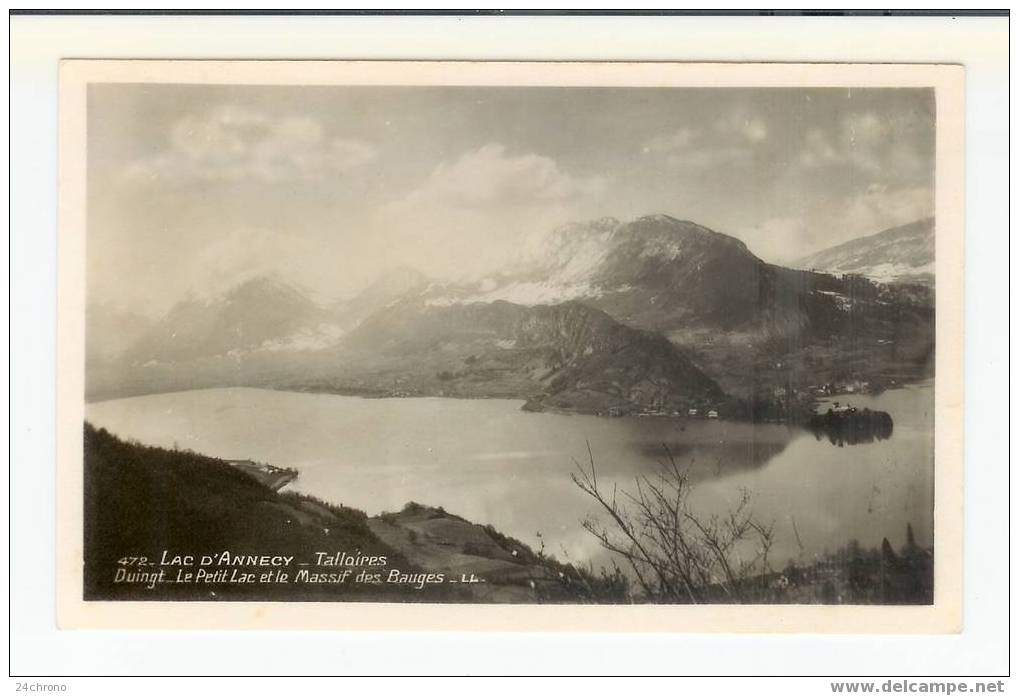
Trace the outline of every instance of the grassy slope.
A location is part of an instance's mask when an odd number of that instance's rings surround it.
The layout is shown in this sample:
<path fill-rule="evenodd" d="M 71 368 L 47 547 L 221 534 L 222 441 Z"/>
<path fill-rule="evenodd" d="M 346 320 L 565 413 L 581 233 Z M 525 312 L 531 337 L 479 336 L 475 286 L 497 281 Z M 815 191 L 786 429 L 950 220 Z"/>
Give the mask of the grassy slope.
<path fill-rule="evenodd" d="M 210 586 L 185 585 L 164 587 L 157 593 L 125 585 L 114 585 L 111 580 L 119 558 L 143 555 L 157 561 L 162 552 L 196 554 L 220 552 L 312 556 L 315 551 L 334 550 L 389 556 L 393 564 L 401 562 L 398 556 L 369 531 L 365 514 L 353 509 L 326 504 L 293 494 L 278 494 L 220 460 L 189 452 L 172 451 L 125 442 L 104 431 L 85 425 L 85 516 L 85 597 L 91 599 L 114 598 L 150 599 L 155 598 L 203 599 L 209 597 Z M 280 590 L 217 585 L 216 596 L 223 598 L 269 598 Z M 369 600 L 370 587 L 330 587 L 329 592 L 359 593 Z M 323 590 L 302 585 L 300 591 L 314 593 Z"/>
<path fill-rule="evenodd" d="M 291 492 L 277 493 L 221 460 L 186 451 L 174 451 L 125 441 L 86 423 L 84 455 L 84 595 L 85 599 L 192 600 L 213 599 L 311 601 L 425 601 L 558 602 L 621 601 L 625 587 L 617 578 L 602 578 L 534 553 L 522 543 L 445 512 L 411 504 L 401 512 L 370 519 L 360 511 Z M 309 563 L 317 552 L 388 556 L 385 572 L 443 572 L 453 577 L 474 573 L 488 582 L 471 586 L 447 583 L 428 585 L 423 591 L 407 585 L 325 584 L 234 585 L 226 584 L 161 584 L 155 589 L 112 582 L 121 558 L 143 556 L 157 564 L 164 549 L 170 554 L 217 554 L 290 555 Z M 309 570 L 327 572 L 343 569 L 312 566 Z"/>

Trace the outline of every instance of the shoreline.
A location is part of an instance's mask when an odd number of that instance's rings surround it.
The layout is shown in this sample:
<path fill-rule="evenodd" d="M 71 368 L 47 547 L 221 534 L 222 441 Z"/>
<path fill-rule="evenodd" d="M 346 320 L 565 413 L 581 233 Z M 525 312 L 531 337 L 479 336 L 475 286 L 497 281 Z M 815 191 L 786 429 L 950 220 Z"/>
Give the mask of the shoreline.
<path fill-rule="evenodd" d="M 525 403 L 533 397 L 518 395 L 462 395 L 418 394 L 396 395 L 378 392 L 365 393 L 368 390 L 317 389 L 245 384 L 224 384 L 220 385 L 199 386 L 185 389 L 156 390 L 97 398 L 86 396 L 84 400 L 86 404 L 93 404 L 152 396 L 219 390 L 238 389 L 302 394 L 342 396 L 370 400 L 405 399 L 436 399 L 473 401 L 478 400 L 492 400 L 515 401 Z M 844 396 L 858 397 L 862 396 L 871 397 L 887 391 L 910 388 L 935 388 L 935 378 L 927 376 L 916 379 L 899 382 L 879 393 L 849 392 L 838 392 L 817 397 L 816 402 L 821 403 Z M 576 413 L 580 411 L 549 406 L 544 408 L 546 413 L 558 410 L 569 413 Z"/>
<path fill-rule="evenodd" d="M 756 418 L 695 415 L 649 411 L 626 410 L 615 414 L 601 410 L 544 405 L 534 397 L 512 396 L 486 396 L 482 395 L 454 396 L 435 394 L 394 395 L 381 393 L 366 393 L 360 390 L 306 389 L 268 386 L 232 385 L 201 387 L 168 391 L 157 391 L 93 400 L 85 399 L 85 406 L 135 399 L 201 392 L 228 390 L 249 390 L 292 394 L 334 396 L 375 401 L 396 400 L 503 401 L 519 405 L 519 410 L 526 413 L 618 419 L 646 419 L 669 420 L 681 423 L 704 421 L 743 423 L 766 425 L 781 425 L 810 431 L 809 424 L 813 416 L 819 414 L 823 405 L 852 398 L 875 398 L 888 391 L 911 388 L 934 388 L 934 378 L 926 378 L 918 381 L 901 383 L 877 393 L 863 392 L 841 392 L 818 396 L 800 402 L 794 418 Z M 728 403 L 742 403 L 729 398 Z"/>

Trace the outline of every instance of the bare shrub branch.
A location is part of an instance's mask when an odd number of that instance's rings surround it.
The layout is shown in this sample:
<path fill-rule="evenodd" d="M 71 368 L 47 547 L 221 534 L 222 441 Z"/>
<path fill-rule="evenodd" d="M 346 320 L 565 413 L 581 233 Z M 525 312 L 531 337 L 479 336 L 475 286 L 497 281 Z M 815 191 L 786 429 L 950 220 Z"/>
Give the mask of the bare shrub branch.
<path fill-rule="evenodd" d="M 635 490 L 619 492 L 614 484 L 610 493 L 600 488 L 593 454 L 588 442 L 588 461 L 586 466 L 574 460 L 576 470 L 570 476 L 577 487 L 596 502 L 612 523 L 607 526 L 592 518 L 583 521 L 584 528 L 596 538 L 602 547 L 622 558 L 631 569 L 638 585 L 649 598 L 675 602 L 750 601 L 754 587 L 754 580 L 771 571 L 768 560 L 773 540 L 773 525 L 762 524 L 752 514 L 750 492 L 744 489 L 735 505 L 722 515 L 700 516 L 691 509 L 688 499 L 692 488 L 687 471 L 681 468 L 668 448 L 664 447 L 665 459 L 657 476 L 635 476 Z"/>

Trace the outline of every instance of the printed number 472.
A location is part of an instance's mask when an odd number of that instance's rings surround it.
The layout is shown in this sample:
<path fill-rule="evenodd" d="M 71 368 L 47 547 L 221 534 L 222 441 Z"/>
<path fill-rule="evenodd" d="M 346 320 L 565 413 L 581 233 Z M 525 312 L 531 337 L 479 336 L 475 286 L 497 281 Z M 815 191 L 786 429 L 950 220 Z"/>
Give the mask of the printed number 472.
<path fill-rule="evenodd" d="M 127 566 L 142 566 L 147 565 L 147 557 L 137 557 L 127 556 L 122 558 L 118 561 L 118 565 Z"/>

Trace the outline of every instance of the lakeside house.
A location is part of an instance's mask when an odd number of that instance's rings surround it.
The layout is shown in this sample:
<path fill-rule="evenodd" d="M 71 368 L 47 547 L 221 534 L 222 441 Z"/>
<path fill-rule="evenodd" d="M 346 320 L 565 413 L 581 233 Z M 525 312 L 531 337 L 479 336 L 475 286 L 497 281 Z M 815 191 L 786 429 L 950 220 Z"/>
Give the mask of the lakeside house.
<path fill-rule="evenodd" d="M 807 389 L 818 396 L 830 396 L 840 394 L 857 394 L 880 393 L 883 389 L 882 385 L 878 384 L 873 384 L 869 381 L 857 379 L 853 379 L 842 382 L 832 382 L 819 385 L 811 385 Z"/>

